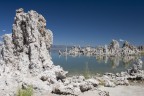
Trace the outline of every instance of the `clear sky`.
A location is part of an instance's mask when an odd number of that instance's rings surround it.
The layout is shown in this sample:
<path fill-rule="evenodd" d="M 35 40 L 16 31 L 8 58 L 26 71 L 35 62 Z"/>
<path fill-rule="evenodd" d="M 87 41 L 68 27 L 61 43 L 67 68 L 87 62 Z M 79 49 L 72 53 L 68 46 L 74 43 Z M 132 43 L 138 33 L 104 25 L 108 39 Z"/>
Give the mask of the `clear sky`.
<path fill-rule="evenodd" d="M 11 33 L 12 29 L 12 25 L 14 21 L 15 11 L 16 9 L 20 8 L 24 8 L 25 12 L 26 12 L 32 9 L 43 15 L 47 21 L 47 28 L 53 31 L 54 37 L 54 44 L 71 44 L 92 45 L 96 46 L 97 45 L 103 45 L 108 43 L 113 39 L 119 40 L 120 39 L 127 40 L 132 43 L 136 45 L 144 45 L 144 1 L 142 0 L 0 0 L 0 35 L 2 35 L 6 33 Z"/>

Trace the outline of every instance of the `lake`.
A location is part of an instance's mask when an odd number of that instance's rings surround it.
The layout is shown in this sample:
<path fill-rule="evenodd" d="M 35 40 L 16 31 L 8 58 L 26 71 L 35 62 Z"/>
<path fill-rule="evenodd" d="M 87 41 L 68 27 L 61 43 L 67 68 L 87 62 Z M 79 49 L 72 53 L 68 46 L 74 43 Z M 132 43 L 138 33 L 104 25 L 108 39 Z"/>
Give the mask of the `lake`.
<path fill-rule="evenodd" d="M 100 56 L 59 56 L 58 52 L 54 51 L 52 51 L 51 54 L 52 58 L 52 62 L 53 61 L 55 65 L 60 65 L 65 70 L 69 72 L 68 74 L 69 76 L 78 75 L 82 75 L 86 73 L 92 74 L 93 75 L 98 74 L 96 73 L 102 74 L 106 72 L 116 73 L 118 72 L 125 71 L 132 66 L 132 65 L 135 61 L 135 60 L 139 58 L 143 60 L 141 61 L 144 61 L 144 56 L 128 56 L 120 58 L 121 57 L 111 57 L 111 58 Z M 144 70 L 144 65 L 143 68 Z"/>

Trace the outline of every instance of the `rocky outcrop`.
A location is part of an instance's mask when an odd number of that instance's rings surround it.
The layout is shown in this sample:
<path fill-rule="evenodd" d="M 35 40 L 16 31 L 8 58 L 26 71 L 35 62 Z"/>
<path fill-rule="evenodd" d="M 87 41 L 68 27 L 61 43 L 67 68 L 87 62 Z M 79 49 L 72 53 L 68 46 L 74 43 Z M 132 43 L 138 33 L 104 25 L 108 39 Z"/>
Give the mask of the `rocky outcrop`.
<path fill-rule="evenodd" d="M 61 82 L 57 83 L 53 88 L 53 93 L 61 94 L 66 95 L 70 94 L 71 95 L 78 95 L 82 92 L 89 91 L 87 90 L 92 90 L 93 88 L 93 90 L 98 86 L 99 82 L 98 80 L 93 78 L 89 79 L 85 79 L 85 77 L 83 76 L 73 76 L 75 77 L 66 78 L 63 82 L 63 83 Z"/>
<path fill-rule="evenodd" d="M 70 50 L 62 52 L 60 50 L 59 53 L 61 55 L 66 55 L 77 56 L 81 55 L 90 56 L 95 56 L 99 55 L 112 57 L 113 55 L 113 57 L 118 56 L 122 56 L 120 57 L 125 56 L 130 56 L 139 55 L 142 48 L 141 49 L 141 46 L 139 50 L 136 46 L 129 44 L 129 42 L 125 41 L 123 45 L 122 44 L 122 48 L 120 45 L 118 41 L 116 40 L 112 40 L 112 41 L 109 45 L 101 46 L 96 47 L 96 48 L 88 46 L 83 48 L 79 47 L 81 46 L 75 47 L 77 46 L 72 47 Z"/>
<path fill-rule="evenodd" d="M 122 55 L 127 55 L 125 56 L 130 55 L 135 55 L 136 53 L 136 56 L 139 52 L 138 48 L 130 44 L 128 43 L 130 42 L 125 41 L 122 47 Z"/>
<path fill-rule="evenodd" d="M 110 73 L 105 73 L 104 75 L 100 76 L 93 76 L 93 77 L 89 79 L 85 79 L 85 77 L 81 76 L 76 76 L 69 78 L 64 79 L 63 83 L 61 82 L 57 83 L 54 88 L 53 91 L 54 93 L 66 95 L 67 94 L 75 95 L 79 95 L 82 91 L 83 92 L 90 90 L 98 90 L 97 86 L 102 85 L 106 87 L 115 87 L 119 85 L 123 85 L 126 86 L 130 85 L 129 79 L 130 80 L 144 80 L 144 71 L 140 69 L 142 69 L 142 64 L 143 64 L 142 60 L 139 59 L 134 63 L 132 68 L 128 69 L 128 71 L 117 73 L 116 74 Z M 103 91 L 105 95 L 104 96 L 110 96 L 109 95 L 108 93 Z M 100 94 L 102 92 L 98 93 L 101 95 L 99 96 L 103 96 L 102 94 Z"/>
<path fill-rule="evenodd" d="M 116 40 L 112 40 L 112 41 L 109 46 L 108 51 L 107 55 L 108 54 L 111 54 L 118 55 L 120 50 L 120 46 L 118 41 Z"/>
<path fill-rule="evenodd" d="M 60 66 L 55 66 L 52 61 L 51 58 L 49 51 L 51 46 L 53 42 L 53 36 L 52 32 L 48 29 L 46 29 L 46 21 L 43 16 L 32 10 L 27 13 L 26 14 L 22 8 L 21 8 L 17 10 L 16 11 L 16 15 L 14 19 L 13 29 L 12 30 L 12 34 L 5 34 L 4 37 L 4 43 L 1 48 L 0 61 L 0 92 L 1 96 L 16 96 L 18 89 L 24 88 L 22 89 L 24 89 L 28 87 L 28 86 L 32 86 L 32 87 L 34 91 L 34 96 L 43 96 L 51 92 L 58 94 L 65 94 L 78 95 L 82 92 L 83 92 L 94 89 L 98 86 L 99 82 L 98 80 L 93 78 L 89 79 L 86 79 L 82 76 L 76 76 L 68 78 L 66 78 L 66 76 L 67 72 L 63 70 Z M 100 91 L 100 92 L 105 94 L 105 92 Z"/>
<path fill-rule="evenodd" d="M 144 50 L 144 46 L 138 46 L 138 50 L 143 52 Z"/>
<path fill-rule="evenodd" d="M 127 70 L 127 73 L 131 76 L 128 76 L 129 81 L 130 80 L 135 80 L 133 79 L 138 80 L 144 80 L 144 70 L 142 70 L 142 67 L 143 63 L 141 59 L 138 59 L 133 65 L 130 69 Z"/>
<path fill-rule="evenodd" d="M 129 85 L 129 81 L 127 80 L 144 80 L 144 70 L 142 70 L 142 66 L 143 64 L 142 60 L 138 59 L 136 61 L 131 68 L 130 67 L 127 71 L 119 73 L 114 74 L 112 73 L 106 73 L 101 77 L 99 78 L 102 83 L 103 81 L 104 86 L 109 87 L 114 87 L 118 85 Z"/>
<path fill-rule="evenodd" d="M 144 79 L 142 67 L 142 63 L 139 59 L 138 62 L 133 67 L 126 72 L 116 74 L 108 73 L 105 74 L 101 77 L 95 77 L 88 79 L 84 79 L 86 78 L 82 76 L 66 77 L 67 72 L 63 70 L 60 66 L 55 66 L 52 61 L 51 58 L 49 51 L 51 46 L 53 42 L 53 36 L 52 32 L 48 29 L 46 29 L 46 21 L 43 16 L 32 10 L 27 13 L 26 14 L 22 8 L 21 8 L 17 10 L 16 11 L 16 15 L 14 19 L 12 34 L 5 34 L 4 37 L 4 43 L 1 48 L 0 51 L 0 92 L 1 96 L 16 96 L 16 94 L 19 88 L 26 88 L 31 85 L 34 90 L 34 96 L 43 96 L 50 92 L 67 95 L 67 94 L 74 95 L 78 95 L 82 92 L 84 92 L 90 90 L 97 90 L 97 86 L 102 83 L 107 87 L 114 87 L 117 85 L 127 85 L 130 83 L 126 80 L 128 79 L 141 77 L 140 78 Z M 74 53 L 76 49 L 77 55 L 80 51 L 80 53 L 85 54 L 95 54 L 92 52 L 96 52 L 98 51 L 93 48 L 88 47 L 84 49 L 84 53 L 83 51 L 80 47 L 78 48 L 74 48 Z M 113 41 L 110 48 L 113 50 L 119 50 L 119 45 L 117 41 Z M 102 91 L 99 90 L 99 95 L 102 96 L 109 96 L 109 93 Z M 108 52 L 108 47 L 104 47 L 107 49 L 103 52 Z M 100 48 L 100 50 L 102 49 L 104 48 Z"/>
<path fill-rule="evenodd" d="M 12 30 L 12 34 L 5 34 L 4 37 L 4 43 L 1 50 L 0 75 L 0 79 L 1 83 L 0 88 L 1 96 L 14 96 L 19 86 L 21 88 L 22 84 L 24 86 L 32 85 L 36 91 L 37 92 L 41 93 L 46 92 L 51 92 L 53 88 L 49 86 L 59 81 L 56 80 L 61 80 L 65 78 L 67 72 L 63 70 L 60 66 L 55 66 L 52 61 L 49 52 L 51 46 L 53 42 L 53 36 L 52 32 L 48 29 L 46 29 L 46 21 L 44 17 L 36 12 L 32 10 L 27 13 L 26 14 L 22 8 L 21 8 L 17 10 L 16 11 L 16 15 L 14 19 L 13 29 Z M 40 93 L 39 95 L 36 96 L 40 96 Z"/>
<path fill-rule="evenodd" d="M 51 67 L 53 63 L 49 54 L 48 50 L 52 44 L 53 40 L 53 36 L 51 31 L 45 28 L 46 26 L 46 21 L 43 16 L 39 14 L 35 11 L 29 11 L 28 13 L 24 13 L 23 9 L 20 9 L 16 10 L 16 15 L 15 20 L 13 26 L 13 30 L 12 35 L 10 34 L 5 35 L 4 38 L 4 47 L 2 53 L 3 58 L 6 64 L 11 64 L 15 65 L 14 71 L 16 69 L 17 69 L 22 72 L 30 72 L 35 75 L 41 72 L 49 67 Z M 24 69 L 25 68 L 27 69 Z"/>

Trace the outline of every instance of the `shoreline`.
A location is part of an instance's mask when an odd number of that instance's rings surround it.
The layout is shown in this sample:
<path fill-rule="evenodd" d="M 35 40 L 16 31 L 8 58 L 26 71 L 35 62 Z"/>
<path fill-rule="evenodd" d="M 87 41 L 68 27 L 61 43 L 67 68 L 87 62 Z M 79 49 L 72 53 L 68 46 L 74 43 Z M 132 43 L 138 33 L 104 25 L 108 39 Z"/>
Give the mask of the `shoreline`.
<path fill-rule="evenodd" d="M 134 86 L 132 83 L 132 85 L 124 86 L 126 85 L 121 85 L 114 87 L 105 87 L 101 85 L 98 86 L 98 88 L 99 89 L 92 90 L 86 91 L 78 95 L 79 96 L 106 96 L 104 95 L 100 95 L 99 91 L 97 90 L 100 89 L 98 90 L 105 91 L 109 93 L 109 96 L 143 96 L 144 92 L 144 82 L 140 84 L 139 83 L 135 84 L 134 82 Z M 49 95 L 47 96 L 74 96 L 72 95 L 62 95 L 49 93 Z"/>
<path fill-rule="evenodd" d="M 16 94 L 20 91 L 18 90 L 23 90 L 27 91 L 31 85 L 31 90 L 35 91 L 28 96 L 43 96 L 48 95 L 48 92 L 54 93 L 58 96 L 62 94 L 64 95 L 85 96 L 89 96 L 86 94 L 94 94 L 98 96 L 110 96 L 108 91 L 104 91 L 98 87 L 101 85 L 107 87 L 109 92 L 109 88 L 113 89 L 120 88 L 116 86 L 123 85 L 121 86 L 130 85 L 129 81 L 127 80 L 144 80 L 144 70 L 142 70 L 142 67 L 143 63 L 141 59 L 137 59 L 133 66 L 125 71 L 120 72 L 115 74 L 111 73 L 106 73 L 101 76 L 93 76 L 92 78 L 87 70 L 85 74 L 82 74 L 85 76 L 79 76 L 67 77 L 68 72 L 63 70 L 63 68 L 58 65 L 56 66 L 53 62 L 50 54 L 50 50 L 51 46 L 53 43 L 53 32 L 48 29 L 46 29 L 46 21 L 44 17 L 40 14 L 33 10 L 29 10 L 26 14 L 22 8 L 16 10 L 16 15 L 14 21 L 12 34 L 5 34 L 4 37 L 4 43 L 1 50 L 0 51 L 1 52 L 0 57 L 0 69 L 1 67 L 0 74 L 1 72 L 0 77 L 1 82 L 0 91 L 1 96 L 22 96 Z M 123 51 L 129 54 L 134 53 L 132 52 L 138 51 L 134 50 L 128 51 L 132 47 L 132 49 L 135 49 L 135 47 L 129 46 L 129 44 L 126 44 Z M 113 42 L 110 48 L 114 49 L 115 50 L 109 52 L 113 53 L 117 52 L 117 48 L 119 48 L 119 43 L 118 45 L 117 41 L 113 41 Z M 90 50 L 86 48 L 86 49 L 89 53 Z M 95 92 L 97 93 L 91 93 L 93 92 L 91 91 Z M 24 93 L 20 93 L 18 94 L 22 94 Z"/>
<path fill-rule="evenodd" d="M 133 67 L 130 68 L 125 71 L 123 71 L 119 73 L 114 74 L 112 73 L 106 73 L 102 75 L 97 75 L 89 78 L 85 78 L 85 76 L 78 76 L 68 77 L 64 80 L 62 86 L 60 82 L 59 85 L 60 86 L 62 87 L 56 88 L 53 92 L 56 94 L 60 94 L 55 96 L 63 95 L 64 94 L 69 96 L 73 95 L 78 96 L 86 96 L 90 95 L 91 96 L 95 96 L 95 94 L 97 94 L 96 96 L 129 96 L 127 95 L 136 96 L 130 94 L 134 94 L 129 92 L 135 92 L 136 89 L 141 90 L 141 89 L 143 90 L 144 89 L 140 87 L 142 86 L 138 86 L 139 83 L 144 80 L 144 74 L 143 76 L 144 70 L 141 70 L 143 62 L 141 61 L 143 60 L 138 59 L 136 63 L 137 64 L 133 64 Z M 77 93 L 77 91 L 73 89 L 76 84 L 77 87 L 75 88 L 78 88 L 82 91 L 79 93 Z M 122 92 L 125 92 L 122 95 L 117 95 L 117 91 L 120 92 L 119 94 Z M 142 94 L 138 96 L 140 96 L 144 93 L 143 91 L 139 91 L 142 92 L 137 94 Z M 69 88 L 71 89 L 66 91 L 66 89 L 69 89 Z M 128 94 L 126 90 L 126 89 L 128 89 Z M 73 87 L 68 87 L 71 86 Z M 136 85 L 133 85 L 134 84 Z M 96 89 L 98 90 L 95 90 Z M 72 95 L 69 95 L 70 94 Z M 82 94 L 84 95 L 81 95 Z"/>

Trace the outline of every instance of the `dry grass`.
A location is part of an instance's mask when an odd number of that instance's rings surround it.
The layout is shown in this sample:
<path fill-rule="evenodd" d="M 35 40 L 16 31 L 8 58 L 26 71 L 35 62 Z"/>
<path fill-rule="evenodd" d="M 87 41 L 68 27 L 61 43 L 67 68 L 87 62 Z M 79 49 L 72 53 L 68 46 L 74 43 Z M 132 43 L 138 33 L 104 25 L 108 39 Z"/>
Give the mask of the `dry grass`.
<path fill-rule="evenodd" d="M 32 86 L 27 87 L 29 88 L 23 89 L 19 89 L 17 95 L 18 96 L 32 96 L 33 94 L 33 90 Z"/>

